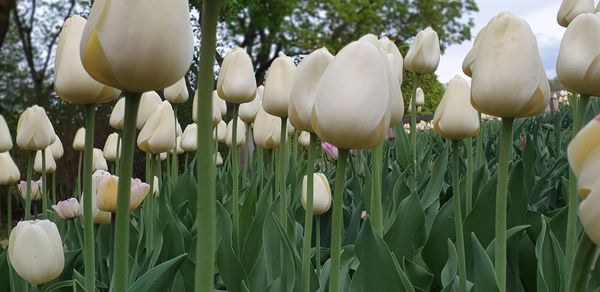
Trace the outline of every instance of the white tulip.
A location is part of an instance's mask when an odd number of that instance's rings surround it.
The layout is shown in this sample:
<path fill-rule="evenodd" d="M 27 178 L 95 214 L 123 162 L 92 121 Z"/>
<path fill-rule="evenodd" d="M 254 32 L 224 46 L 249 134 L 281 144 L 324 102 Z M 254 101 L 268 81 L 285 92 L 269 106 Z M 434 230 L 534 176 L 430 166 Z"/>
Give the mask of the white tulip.
<path fill-rule="evenodd" d="M 92 166 L 93 164 L 93 170 L 103 170 L 107 171 L 108 169 L 107 161 L 105 160 L 104 155 L 102 150 L 94 147 L 93 152 L 93 161 Z"/>
<path fill-rule="evenodd" d="M 595 12 L 593 0 L 563 0 L 557 15 L 557 21 L 560 25 L 564 27 L 568 27 L 571 22 L 579 15 L 586 13 L 593 13 Z"/>
<path fill-rule="evenodd" d="M 263 149 L 272 149 L 279 148 L 280 144 L 281 130 L 281 118 L 271 115 L 264 111 L 265 110 L 260 107 L 254 125 L 253 133 L 253 137 L 255 144 L 259 147 Z"/>
<path fill-rule="evenodd" d="M 18 182 L 20 178 L 20 173 L 19 169 L 12 158 L 9 152 L 0 152 L 0 169 L 3 169 L 0 173 L 0 185 L 10 185 L 14 184 Z"/>
<path fill-rule="evenodd" d="M 59 137 L 57 135 L 55 140 L 56 141 L 47 148 L 50 149 L 54 160 L 57 160 L 63 157 L 64 153 L 64 149 L 61 141 Z"/>
<path fill-rule="evenodd" d="M 213 138 L 219 142 L 220 143 L 224 144 L 226 143 L 227 135 L 227 125 L 228 124 L 223 121 L 221 121 L 214 127 L 213 132 Z"/>
<path fill-rule="evenodd" d="M 479 131 L 479 119 L 478 112 L 472 106 L 470 102 L 470 89 L 467 81 L 457 75 L 449 83 L 440 103 L 437 108 L 433 119 L 434 131 L 441 136 L 453 140 L 460 140 L 477 135 Z M 428 128 L 426 123 L 423 128 Z"/>
<path fill-rule="evenodd" d="M 415 73 L 424 74 L 433 73 L 437 69 L 440 59 L 440 48 L 438 35 L 430 26 L 424 30 L 419 31 L 415 38 L 406 55 L 404 62 L 405 68 L 409 71 Z"/>
<path fill-rule="evenodd" d="M 223 104 L 225 102 L 218 97 L 216 91 L 213 91 L 212 100 L 212 120 L 213 126 L 219 123 L 222 119 Z M 196 124 L 197 122 L 197 108 L 198 96 L 198 92 L 196 92 L 194 96 L 192 110 L 192 119 Z M 226 104 L 225 105 L 224 111 L 226 115 L 227 110 L 226 108 Z M 222 104 L 221 101 L 223 102 Z"/>
<path fill-rule="evenodd" d="M 223 61 L 217 82 L 218 95 L 225 101 L 235 104 L 241 104 L 251 102 L 254 98 L 257 86 L 254 74 L 254 68 L 251 59 L 247 52 L 243 49 L 237 47 L 228 51 L 223 60 Z"/>
<path fill-rule="evenodd" d="M 264 91 L 264 86 L 260 85 L 257 89 L 255 98 L 250 102 L 241 104 L 239 107 L 239 111 L 238 115 L 245 123 L 251 124 L 255 122 L 255 119 L 260 108 L 262 103 L 262 99 Z"/>
<path fill-rule="evenodd" d="M 188 152 L 192 152 L 197 150 L 197 124 L 193 123 L 188 125 L 187 125 L 181 137 L 181 147 L 184 151 Z"/>
<path fill-rule="evenodd" d="M 330 187 L 326 177 L 323 173 L 313 173 L 313 215 L 317 216 L 327 212 L 330 208 L 332 203 L 332 196 Z M 306 210 L 307 204 L 307 193 L 308 189 L 307 184 L 307 176 L 305 175 L 302 182 L 302 205 Z"/>
<path fill-rule="evenodd" d="M 44 149 L 51 145 L 56 140 L 56 135 L 53 127 L 45 112 L 44 108 L 35 105 L 28 108 L 23 112 L 18 120 L 16 142 L 21 149 L 31 151 L 35 151 Z"/>
<path fill-rule="evenodd" d="M 117 160 L 120 155 L 121 149 L 121 141 L 120 141 L 118 133 L 111 133 L 106 139 L 103 151 L 104 158 L 109 161 L 114 162 Z"/>
<path fill-rule="evenodd" d="M 236 141 L 237 147 L 239 147 L 245 144 L 246 142 L 246 128 L 245 124 L 242 120 L 238 118 L 237 124 Z M 231 120 L 227 125 L 227 130 L 226 145 L 230 147 L 232 147 L 233 141 L 232 143 L 233 131 L 233 120 Z"/>
<path fill-rule="evenodd" d="M 0 152 L 5 152 L 11 150 L 13 146 L 13 144 L 11 136 L 10 131 L 6 122 L 6 121 L 2 115 L 0 115 Z"/>
<path fill-rule="evenodd" d="M 149 118 L 156 110 L 156 109 L 162 102 L 160 96 L 154 91 L 149 91 L 142 94 L 138 108 L 138 113 L 136 123 L 136 127 L 139 131 L 142 129 Z"/>
<path fill-rule="evenodd" d="M 51 174 L 55 172 L 57 167 L 51 151 L 48 147 L 44 150 L 45 152 L 45 169 L 46 173 Z M 34 160 L 34 171 L 38 173 L 42 173 L 43 168 L 42 165 L 43 167 L 42 161 L 43 163 L 42 154 L 42 150 L 38 150 L 36 153 Z"/>
<path fill-rule="evenodd" d="M 109 123 L 111 127 L 117 130 L 122 130 L 124 125 L 125 100 L 125 98 L 122 98 L 118 100 L 113 108 L 110 116 Z"/>
<path fill-rule="evenodd" d="M 278 117 L 287 118 L 288 116 L 288 110 L 296 69 L 293 59 L 280 52 L 278 57 L 272 63 L 268 71 L 265 86 L 262 107 L 268 113 Z"/>
<path fill-rule="evenodd" d="M 173 125 L 175 125 L 175 119 L 173 110 L 170 103 L 167 101 L 163 101 L 153 112 L 148 119 L 138 136 L 137 143 L 140 149 L 148 153 L 159 154 L 163 152 L 167 152 L 176 147 L 175 143 L 176 139 L 176 133 Z"/>
<path fill-rule="evenodd" d="M 173 104 L 179 104 L 184 103 L 188 100 L 189 96 L 189 92 L 185 80 L 185 76 L 174 84 L 164 89 L 164 98 Z"/>

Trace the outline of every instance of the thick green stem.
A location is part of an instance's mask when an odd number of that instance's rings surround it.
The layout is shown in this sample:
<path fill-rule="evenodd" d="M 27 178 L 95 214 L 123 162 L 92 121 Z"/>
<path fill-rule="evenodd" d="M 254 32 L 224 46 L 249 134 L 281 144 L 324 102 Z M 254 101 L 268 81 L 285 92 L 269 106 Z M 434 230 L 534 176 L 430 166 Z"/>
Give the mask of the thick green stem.
<path fill-rule="evenodd" d="M 52 175 L 52 201 L 55 205 L 57 203 L 56 190 L 56 177 L 55 173 L 53 174 Z"/>
<path fill-rule="evenodd" d="M 382 173 L 384 150 L 384 141 L 377 146 L 373 150 L 372 162 L 373 168 L 373 175 L 372 190 L 370 202 L 370 217 L 373 228 L 376 233 L 382 237 L 384 232 L 382 204 Z"/>
<path fill-rule="evenodd" d="M 175 138 L 175 144 L 174 148 L 172 152 L 171 163 L 170 175 L 171 179 L 170 178 L 171 187 L 175 186 L 179 173 L 179 165 L 177 147 L 177 138 Z M 173 105 L 175 118 L 175 132 L 177 128 L 178 104 L 174 104 L 176 105 Z"/>
<path fill-rule="evenodd" d="M 466 149 L 466 192 L 465 196 L 466 200 L 465 204 L 466 206 L 466 213 L 464 214 L 469 214 L 472 208 L 473 204 L 473 160 L 472 141 L 471 137 L 464 139 Z"/>
<path fill-rule="evenodd" d="M 413 93 L 411 101 L 411 128 L 410 132 L 411 142 L 411 146 L 413 162 L 413 174 L 411 178 L 411 183 L 412 190 L 416 195 L 417 191 L 417 169 L 418 171 L 417 162 L 417 141 L 416 118 L 417 114 L 416 97 L 416 85 L 414 91 L 413 89 Z"/>
<path fill-rule="evenodd" d="M 285 230 L 287 230 L 287 197 L 286 195 L 287 191 L 285 171 L 286 159 L 286 152 L 287 122 L 287 118 L 281 118 L 280 138 L 279 155 L 279 160 L 277 164 L 278 170 L 278 178 L 280 201 L 280 219 Z"/>
<path fill-rule="evenodd" d="M 85 286 L 87 291 L 95 291 L 95 280 L 96 276 L 95 269 L 94 241 L 92 197 L 92 183 L 93 161 L 94 132 L 95 116 L 95 104 L 90 104 L 85 106 L 85 142 L 83 156 L 83 170 L 82 174 L 83 182 L 84 214 L 83 218 L 84 222 L 84 241 L 85 239 L 84 249 Z"/>
<path fill-rule="evenodd" d="M 42 161 L 42 213 L 41 215 L 42 219 L 46 219 L 46 213 L 48 209 L 48 200 L 47 185 L 47 181 L 46 160 L 46 151 L 45 149 L 41 151 Z"/>
<path fill-rule="evenodd" d="M 11 232 L 12 228 L 12 194 L 12 188 L 9 187 L 7 197 L 7 235 L 9 236 Z"/>
<path fill-rule="evenodd" d="M 566 271 L 570 271 L 574 261 L 577 237 L 577 208 L 579 202 L 577 192 L 577 178 L 571 169 L 570 174 L 569 185 L 567 222 L 566 241 L 566 253 L 565 263 Z M 577 100 L 575 112 L 573 119 L 572 134 L 573 139 L 577 133 L 581 130 L 583 123 L 583 119 L 590 96 L 588 95 L 580 95 Z M 569 273 L 565 273 L 565 283 L 569 283 Z"/>
<path fill-rule="evenodd" d="M 320 279 L 321 265 L 321 246 L 320 241 L 321 243 L 320 237 L 321 239 L 320 222 L 320 216 L 316 216 L 316 220 L 315 224 L 316 224 L 315 230 L 316 236 L 315 244 L 316 248 L 315 262 L 317 279 Z"/>
<path fill-rule="evenodd" d="M 25 220 L 31 220 L 31 215 L 32 193 L 32 188 L 33 164 L 33 157 L 32 152 L 28 152 L 28 156 L 27 177 L 26 189 L 25 208 Z"/>
<path fill-rule="evenodd" d="M 497 182 L 495 220 L 496 245 L 495 246 L 495 268 L 496 278 L 499 284 L 500 292 L 506 291 L 506 269 L 507 255 L 506 244 L 506 222 L 508 179 L 509 163 L 512 156 L 512 130 L 514 118 L 503 118 L 500 141 L 499 163 L 497 171 Z"/>
<path fill-rule="evenodd" d="M 343 196 L 345 183 L 346 161 L 348 156 L 349 150 L 345 149 L 339 149 L 339 154 L 337 164 L 333 201 L 331 240 L 331 270 L 329 288 L 329 292 L 339 292 L 340 272 L 341 242 L 343 230 L 342 219 L 343 221 Z"/>
<path fill-rule="evenodd" d="M 215 165 L 212 157 L 214 153 L 212 131 L 212 89 L 214 85 L 213 71 L 216 43 L 216 29 L 219 12 L 222 0 L 203 1 L 201 24 L 201 33 L 200 54 L 198 70 L 198 100 L 197 107 L 198 119 L 196 167 L 197 171 L 197 223 L 202 224 L 202 232 L 198 234 L 196 250 L 195 291 L 199 292 L 214 291 L 214 269 L 215 257 L 214 253 L 216 242 L 216 224 Z"/>
<path fill-rule="evenodd" d="M 119 167 L 119 176 L 116 221 L 116 231 L 114 245 L 115 249 L 113 275 L 114 291 L 126 291 L 128 287 L 129 271 L 129 235 L 130 213 L 129 209 L 131 190 L 131 180 L 133 169 L 133 161 L 136 138 L 136 123 L 141 94 L 137 93 L 125 92 L 125 115 L 120 162 Z"/>
<path fill-rule="evenodd" d="M 459 261 L 458 265 L 459 269 L 459 276 L 460 280 L 459 285 L 459 291 L 467 292 L 466 278 L 467 274 L 466 269 L 465 250 L 465 246 L 463 230 L 460 189 L 459 176 L 459 141 L 453 140 L 452 143 L 452 181 L 453 197 L 454 217 L 455 231 L 457 246 L 457 250 Z"/>
<path fill-rule="evenodd" d="M 146 230 L 147 237 L 146 244 L 146 249 L 150 255 L 153 250 L 154 244 L 154 229 L 153 222 L 154 202 L 153 198 L 154 182 L 154 177 L 153 179 L 155 164 L 153 160 L 152 154 L 147 153 L 146 158 L 146 167 L 147 171 L 146 176 L 147 182 L 150 186 L 149 194 L 146 198 L 144 202 L 144 207 L 145 219 L 144 223 Z"/>
<path fill-rule="evenodd" d="M 317 136 L 311 132 L 308 152 L 307 173 L 306 171 L 307 180 L 307 195 L 305 217 L 305 225 L 303 241 L 302 266 L 302 275 L 304 291 L 309 292 L 310 290 L 311 254 L 311 244 L 313 212 L 314 180 L 314 159 Z"/>
<path fill-rule="evenodd" d="M 575 263 L 570 271 L 570 280 L 567 284 L 567 291 L 588 291 L 588 285 L 592 275 L 600 251 L 585 233 L 581 237 L 574 260 Z"/>
<path fill-rule="evenodd" d="M 231 158 L 232 156 L 231 163 L 233 183 L 232 207 L 233 213 L 233 233 L 235 246 L 235 250 L 239 252 L 240 251 L 239 224 L 240 224 L 239 217 L 239 163 L 240 165 L 239 156 L 239 149 L 237 143 L 237 139 L 238 115 L 239 105 L 234 105 L 232 127 L 232 143 L 230 148 Z"/>

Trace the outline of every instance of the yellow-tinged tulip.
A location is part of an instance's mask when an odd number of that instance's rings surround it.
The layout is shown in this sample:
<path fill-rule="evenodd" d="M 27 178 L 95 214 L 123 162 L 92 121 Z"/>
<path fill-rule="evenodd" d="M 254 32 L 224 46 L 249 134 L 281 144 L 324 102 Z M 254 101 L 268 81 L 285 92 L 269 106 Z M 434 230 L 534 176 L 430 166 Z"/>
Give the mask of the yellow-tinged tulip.
<path fill-rule="evenodd" d="M 54 76 L 55 78 L 54 87 L 57 94 L 60 98 L 68 102 L 76 104 L 89 104 L 104 103 L 112 101 L 120 94 L 119 90 L 105 85 L 93 79 L 85 70 L 79 56 L 81 39 L 86 22 L 85 19 L 79 16 L 72 16 L 65 21 L 59 37 L 54 68 Z"/>
<path fill-rule="evenodd" d="M 2 152 L 0 155 L 0 169 L 3 169 L 0 172 L 0 185 L 10 185 L 14 184 L 18 182 L 20 178 L 20 173 L 19 169 L 12 158 L 9 152 Z"/>
<path fill-rule="evenodd" d="M 424 93 L 421 87 L 418 87 L 415 92 L 416 96 L 415 101 L 416 99 L 416 106 L 421 107 L 419 106 L 424 106 L 425 102 L 425 98 Z"/>
<path fill-rule="evenodd" d="M 1 114 L 0 116 L 0 152 L 5 152 L 11 150 L 13 146 L 13 144 L 10 132 L 7 124 L 3 116 Z"/>
<path fill-rule="evenodd" d="M 472 47 L 465 57 L 463 61 L 462 68 L 464 74 L 470 77 L 472 76 L 472 70 L 471 68 L 476 59 L 477 52 L 478 52 L 481 39 L 486 30 L 487 26 L 484 26 L 478 33 L 476 36 Z"/>
<path fill-rule="evenodd" d="M 55 172 L 57 167 L 51 151 L 48 147 L 44 150 L 45 152 L 45 167 L 46 173 L 51 174 Z M 42 150 L 38 150 L 36 153 L 34 161 L 34 171 L 38 173 L 42 173 Z"/>
<path fill-rule="evenodd" d="M 594 96 L 600 96 L 600 63 L 597 62 L 600 57 L 600 14 L 587 13 L 576 17 L 567 28 L 562 40 L 557 63 L 557 75 L 561 84 L 571 91 Z"/>
<path fill-rule="evenodd" d="M 370 148 L 380 143 L 384 138 L 390 122 L 389 91 L 386 73 L 386 61 L 375 46 L 367 42 L 357 41 L 349 44 L 338 53 L 325 71 L 318 86 L 311 121 L 312 128 L 322 140 L 328 141 L 340 148 L 347 149 Z"/>
<path fill-rule="evenodd" d="M 281 118 L 269 114 L 261 107 L 258 112 L 254 125 L 253 134 L 253 138 L 256 145 L 261 148 L 266 149 L 272 149 L 279 148 L 280 144 L 281 130 Z"/>
<path fill-rule="evenodd" d="M 476 58 L 471 67 L 472 75 L 471 103 L 479 112 L 503 118 L 516 118 L 536 115 L 546 109 L 550 99 L 550 91 L 549 84 L 539 52 L 537 42 L 534 35 L 526 21 L 510 13 L 503 12 L 489 22 L 480 43 Z"/>
<path fill-rule="evenodd" d="M 51 144 L 48 148 L 49 150 L 50 148 L 54 160 L 57 160 L 63 157 L 64 153 L 64 149 L 61 141 L 59 137 L 57 135 L 56 138 L 55 142 Z"/>
<path fill-rule="evenodd" d="M 288 118 L 288 109 L 296 71 L 296 67 L 292 58 L 280 53 L 278 57 L 272 63 L 268 71 L 265 86 L 262 107 L 269 114 L 283 118 Z"/>
<path fill-rule="evenodd" d="M 220 143 L 224 144 L 226 143 L 227 135 L 227 123 L 223 122 L 225 121 L 221 121 L 214 127 L 213 134 L 213 138 L 217 140 Z"/>
<path fill-rule="evenodd" d="M 438 34 L 430 26 L 424 30 L 418 32 L 406 55 L 404 62 L 404 65 L 407 70 L 414 73 L 424 74 L 433 73 L 437 69 L 440 59 L 440 48 Z"/>
<path fill-rule="evenodd" d="M 174 84 L 164 89 L 164 96 L 166 100 L 173 104 L 179 104 L 184 103 L 188 100 L 189 96 L 189 92 L 185 80 L 185 76 Z"/>
<path fill-rule="evenodd" d="M 213 91 L 212 100 L 212 118 L 213 126 L 217 125 L 222 119 L 223 106 L 226 115 L 227 110 L 225 101 L 219 98 L 216 92 L 217 91 Z M 192 119 L 196 124 L 197 120 L 197 108 L 198 92 L 196 92 L 194 96 L 192 110 Z"/>
<path fill-rule="evenodd" d="M 215 165 L 217 166 L 221 166 L 223 163 L 223 159 L 220 153 L 218 151 L 216 154 L 216 157 L 213 155 L 215 161 Z"/>
<path fill-rule="evenodd" d="M 314 51 L 303 59 L 299 65 L 295 75 L 288 111 L 289 121 L 297 128 L 303 131 L 313 132 L 311 124 L 311 114 L 314 103 L 317 86 L 326 68 L 334 57 L 325 47 Z"/>
<path fill-rule="evenodd" d="M 75 135 L 72 146 L 74 150 L 78 151 L 80 152 L 84 150 L 85 146 L 85 129 L 86 128 L 82 127 L 78 129 Z"/>
<path fill-rule="evenodd" d="M 327 212 L 330 208 L 332 203 L 332 196 L 330 187 L 328 181 L 326 177 L 323 173 L 313 173 L 313 215 L 317 216 Z M 302 205 L 306 210 L 307 204 L 307 177 L 306 174 L 303 178 L 302 187 Z"/>
<path fill-rule="evenodd" d="M 125 98 L 122 98 L 118 100 L 113 108 L 110 116 L 109 123 L 111 127 L 117 130 L 123 130 L 124 120 L 125 102 Z"/>
<path fill-rule="evenodd" d="M 93 173 L 92 178 L 92 193 L 91 191 L 92 199 L 92 215 L 94 224 L 111 224 L 111 216 L 110 212 L 103 211 L 98 209 L 97 202 L 97 194 L 98 184 L 100 180 L 103 176 L 110 176 L 110 173 L 102 170 L 98 170 Z M 80 198 L 80 205 L 84 207 L 84 197 L 83 194 Z M 82 216 L 85 216 L 85 208 L 81 208 L 81 212 Z"/>
<path fill-rule="evenodd" d="M 588 195 L 580 202 L 579 207 L 579 217 L 585 232 L 594 243 L 598 246 L 600 246 L 600 226 L 598 223 L 600 219 L 600 180 L 596 180 L 593 185 L 588 191 Z"/>
<path fill-rule="evenodd" d="M 97 198 L 96 204 L 99 210 L 107 212 L 115 213 L 117 208 L 117 190 L 119 178 L 107 172 L 96 172 L 95 174 Z M 150 185 L 142 182 L 138 179 L 132 179 L 131 184 L 130 211 L 136 209 L 141 203 L 144 200 L 150 189 Z"/>
<path fill-rule="evenodd" d="M 34 220 L 30 221 L 20 221 L 10 234 L 8 252 L 9 259 L 12 267 L 23 279 L 32 284 L 37 285 L 47 283 L 53 280 L 62 273 L 64 266 L 64 252 L 61 237 L 57 227 L 54 223 L 48 220 Z"/>
<path fill-rule="evenodd" d="M 440 103 L 437 108 L 433 119 L 434 131 L 441 136 L 453 140 L 459 140 L 477 135 L 479 131 L 479 121 L 478 112 L 470 105 L 470 89 L 467 81 L 458 75 L 449 81 L 447 88 Z"/>
<path fill-rule="evenodd" d="M 105 159 L 112 162 L 115 162 L 120 155 L 121 147 L 121 140 L 120 142 L 118 133 L 111 133 L 107 138 L 107 139 L 104 146 L 103 153 Z M 117 150 L 118 147 L 118 152 Z"/>
<path fill-rule="evenodd" d="M 170 0 L 124 1 L 101 0 L 94 1 L 87 23 L 83 32 L 80 48 L 80 53 L 83 65 L 87 72 L 95 79 L 102 83 L 127 91 L 140 93 L 151 90 L 163 89 L 173 84 L 185 75 L 192 61 L 193 53 L 193 37 L 190 19 L 189 4 L 187 0 L 174 1 Z"/>
<path fill-rule="evenodd" d="M 238 118 L 237 125 L 236 141 L 237 147 L 239 147 L 245 144 L 246 140 L 246 128 L 245 124 L 242 120 Z M 227 146 L 232 147 L 233 127 L 233 120 L 231 120 L 227 125 L 227 131 L 226 144 Z"/>
<path fill-rule="evenodd" d="M 21 115 L 18 121 L 16 143 L 22 150 L 35 151 L 44 149 L 51 145 L 56 140 L 56 135 L 54 129 L 43 108 L 36 105 L 27 108 Z"/>
<path fill-rule="evenodd" d="M 238 115 L 243 121 L 249 124 L 254 123 L 258 112 L 260 107 L 261 107 L 264 90 L 264 86 L 260 85 L 257 89 L 255 98 L 250 102 L 241 104 L 239 107 L 239 111 Z"/>
<path fill-rule="evenodd" d="M 302 131 L 299 136 L 298 139 L 300 145 L 305 147 L 309 147 L 310 145 L 310 133 L 305 131 Z"/>
<path fill-rule="evenodd" d="M 580 198 L 585 199 L 598 179 L 598 174 L 600 170 L 600 115 L 599 115 L 585 126 L 572 140 L 569 145 L 567 150 L 568 158 L 571 168 L 577 177 L 577 187 Z"/>
<path fill-rule="evenodd" d="M 156 110 L 159 105 L 161 105 L 162 101 L 159 95 L 154 91 L 149 91 L 142 94 L 140 101 L 136 123 L 136 129 L 141 130 L 149 118 Z M 124 116 L 124 103 L 123 106 L 123 110 L 122 112 Z M 124 122 L 124 117 L 120 119 Z"/>
<path fill-rule="evenodd" d="M 564 27 L 568 27 L 573 20 L 579 15 L 586 13 L 594 13 L 594 0 L 563 0 L 557 15 L 557 21 L 560 25 Z"/>
<path fill-rule="evenodd" d="M 197 124 L 193 123 L 188 125 L 187 125 L 182 135 L 181 136 L 181 147 L 184 151 L 188 152 L 192 152 L 197 150 Z"/>
<path fill-rule="evenodd" d="M 217 87 L 218 95 L 225 101 L 235 104 L 241 104 L 250 102 L 254 99 L 257 86 L 252 62 L 249 56 L 245 50 L 237 47 L 228 51 L 223 60 L 217 83 Z"/>
<path fill-rule="evenodd" d="M 102 150 L 97 148 L 93 148 L 93 169 L 94 171 L 99 170 L 103 170 L 107 171 L 108 169 L 107 161 L 105 160 L 104 155 Z"/>
<path fill-rule="evenodd" d="M 169 151 L 175 147 L 176 132 L 174 128 L 175 122 L 174 113 L 170 103 L 167 101 L 163 101 L 154 111 L 151 115 L 139 134 L 137 141 L 138 147 L 145 152 L 149 153 L 158 154 Z"/>

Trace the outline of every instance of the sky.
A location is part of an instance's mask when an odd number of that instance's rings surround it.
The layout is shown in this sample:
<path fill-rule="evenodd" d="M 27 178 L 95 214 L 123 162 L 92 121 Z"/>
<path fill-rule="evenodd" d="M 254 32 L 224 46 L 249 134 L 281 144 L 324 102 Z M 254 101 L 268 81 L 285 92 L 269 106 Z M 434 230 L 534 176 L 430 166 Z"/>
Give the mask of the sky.
<path fill-rule="evenodd" d="M 527 21 L 531 27 L 537 39 L 542 58 L 548 77 L 552 78 L 556 76 L 556 72 L 555 68 L 561 41 L 565 28 L 558 25 L 556 18 L 562 0 L 476 0 L 479 7 L 479 12 L 472 14 L 475 23 L 475 27 L 472 31 L 473 39 L 479 30 L 488 23 L 490 19 L 503 11 L 507 11 L 511 12 Z M 457 74 L 466 77 L 462 72 L 462 63 L 464 58 L 472 46 L 472 40 L 458 45 L 449 46 L 442 57 L 436 74 L 442 83 L 446 83 Z"/>

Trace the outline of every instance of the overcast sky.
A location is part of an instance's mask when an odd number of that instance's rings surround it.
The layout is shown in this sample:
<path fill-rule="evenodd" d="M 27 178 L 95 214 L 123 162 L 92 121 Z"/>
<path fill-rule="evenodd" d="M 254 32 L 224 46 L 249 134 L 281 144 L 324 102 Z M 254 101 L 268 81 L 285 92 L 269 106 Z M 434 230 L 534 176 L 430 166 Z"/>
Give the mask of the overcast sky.
<path fill-rule="evenodd" d="M 538 44 L 547 74 L 549 78 L 556 76 L 555 67 L 561 39 L 565 29 L 557 24 L 556 17 L 562 0 L 476 0 L 480 11 L 472 15 L 475 21 L 475 29 L 472 31 L 473 39 L 479 30 L 488 23 L 491 18 L 503 11 L 509 11 L 524 19 L 528 22 L 537 38 Z M 462 72 L 462 61 L 472 45 L 472 40 L 459 45 L 455 45 L 448 47 L 441 59 L 440 64 L 436 72 L 441 82 L 445 83 L 457 74 L 465 75 Z"/>

